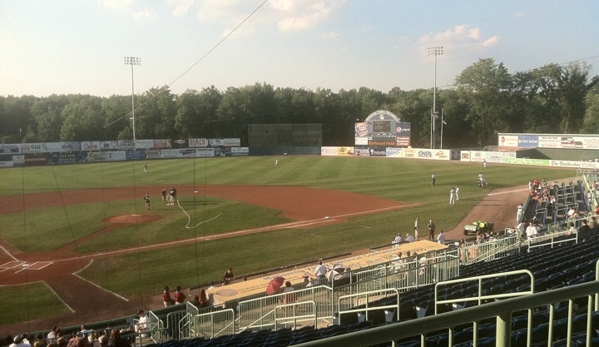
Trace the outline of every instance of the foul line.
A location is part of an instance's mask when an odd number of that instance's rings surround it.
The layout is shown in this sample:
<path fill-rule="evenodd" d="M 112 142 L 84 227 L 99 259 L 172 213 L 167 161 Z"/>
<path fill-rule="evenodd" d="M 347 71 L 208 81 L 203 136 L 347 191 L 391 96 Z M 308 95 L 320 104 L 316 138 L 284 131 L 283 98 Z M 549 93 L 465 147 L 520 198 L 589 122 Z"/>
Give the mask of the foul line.
<path fill-rule="evenodd" d="M 0 246 L 0 250 L 1 248 L 4 252 L 5 253 L 14 261 L 20 261 L 10 253 L 6 248 L 1 245 Z"/>
<path fill-rule="evenodd" d="M 40 281 L 58 298 L 61 301 L 63 305 L 64 305 L 72 312 L 70 313 L 74 313 L 76 312 L 69 304 L 65 302 L 62 298 L 49 284 L 44 281 Z"/>
<path fill-rule="evenodd" d="M 517 192 L 526 191 L 529 189 L 527 188 L 521 188 L 523 189 L 519 189 L 507 191 L 502 192 L 492 193 L 486 194 L 489 196 L 505 194 Z"/>
<path fill-rule="evenodd" d="M 129 302 L 130 301 L 126 298 L 118 294 L 100 286 L 80 276 L 78 273 L 85 270 L 87 268 L 93 263 L 93 259 L 91 259 L 89 263 L 83 268 L 73 273 L 72 274 L 72 275 L 89 284 L 94 286 L 99 289 L 107 292 L 127 302 Z"/>

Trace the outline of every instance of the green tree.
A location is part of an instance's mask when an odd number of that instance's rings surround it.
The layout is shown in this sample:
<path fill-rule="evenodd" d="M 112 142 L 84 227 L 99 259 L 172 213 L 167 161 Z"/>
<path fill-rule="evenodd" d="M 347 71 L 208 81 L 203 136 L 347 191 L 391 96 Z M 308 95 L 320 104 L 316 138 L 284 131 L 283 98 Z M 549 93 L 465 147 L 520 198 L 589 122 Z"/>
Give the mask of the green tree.
<path fill-rule="evenodd" d="M 62 112 L 62 116 L 64 120 L 61 128 L 60 135 L 62 141 L 79 141 L 104 140 L 104 115 L 102 111 L 102 107 L 101 98 L 90 96 L 80 96 L 77 100 L 66 105 Z"/>
<path fill-rule="evenodd" d="M 510 93 L 512 82 L 511 77 L 507 70 L 502 63 L 498 64 L 491 58 L 481 59 L 464 70 L 457 76 L 456 81 L 461 96 L 467 103 L 469 107 L 467 118 L 476 134 L 477 144 L 482 146 L 493 143 L 497 132 L 509 130 L 509 123 L 506 118 L 510 111 L 509 107 Z"/>
<path fill-rule="evenodd" d="M 214 137 L 213 125 L 217 120 L 217 116 L 218 108 L 222 99 L 222 94 L 213 85 L 208 88 L 204 88 L 200 93 L 194 90 L 188 90 L 182 94 L 177 99 L 177 114 L 175 118 L 175 126 L 181 137 L 185 138 L 194 137 Z"/>
<path fill-rule="evenodd" d="M 178 134 L 175 128 L 175 119 L 177 112 L 176 95 L 172 94 L 169 87 L 165 86 L 161 88 L 152 88 L 141 95 L 137 98 L 135 114 L 136 128 L 136 139 L 169 139 L 178 138 Z"/>
<path fill-rule="evenodd" d="M 583 123 L 581 129 L 581 133 L 590 134 L 599 134 L 599 84 L 595 84 L 587 93 L 585 100 L 585 104 L 586 108 Z"/>

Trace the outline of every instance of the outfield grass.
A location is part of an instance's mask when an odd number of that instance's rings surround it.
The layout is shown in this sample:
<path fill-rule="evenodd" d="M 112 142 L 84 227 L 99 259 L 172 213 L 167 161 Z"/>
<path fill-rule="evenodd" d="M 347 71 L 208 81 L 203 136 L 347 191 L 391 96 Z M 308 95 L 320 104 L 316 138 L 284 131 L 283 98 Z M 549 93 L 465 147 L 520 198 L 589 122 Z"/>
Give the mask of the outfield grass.
<path fill-rule="evenodd" d="M 225 268 L 233 266 L 236 274 L 247 274 L 388 243 L 398 231 L 411 232 L 414 218 L 418 215 L 422 221 L 433 217 L 439 229 L 450 229 L 459 223 L 490 189 L 525 184 L 532 178 L 561 179 L 575 176 L 574 170 L 511 166 L 491 164 L 483 171 L 491 187 L 484 189 L 476 187 L 477 174 L 483 170 L 480 164 L 471 163 L 371 158 L 336 158 L 313 156 L 279 156 L 279 166 L 274 168 L 274 157 L 213 158 L 149 161 L 149 172 L 144 175 L 141 162 L 111 163 L 33 168 L 0 169 L 0 195 L 18 195 L 31 192 L 131 186 L 229 184 L 306 186 L 340 190 L 381 197 L 407 203 L 422 203 L 418 207 L 402 210 L 352 218 L 341 224 L 322 226 L 309 229 L 289 229 L 200 243 L 158 251 L 141 251 L 133 254 L 95 260 L 81 275 L 99 285 L 127 297 L 135 297 L 160 293 L 164 285 L 190 287 L 200 286 L 219 279 Z M 282 222 L 276 215 L 277 211 L 225 201 L 218 201 L 214 203 L 227 213 L 220 218 L 193 231 L 180 228 L 182 215 L 167 218 L 146 226 L 134 226 L 113 231 L 110 235 L 79 246 L 78 251 L 85 252 L 126 247 L 169 240 L 174 237 L 223 232 Z M 35 211 L 34 215 L 18 214 L 0 219 L 0 237 L 16 241 L 21 230 L 40 239 L 62 227 L 68 233 L 54 247 L 97 230 L 97 219 L 107 214 L 104 209 L 112 211 L 111 203 L 98 205 L 99 212 L 84 206 L 78 213 L 75 206 L 72 217 L 67 207 L 52 211 Z M 460 201 L 451 210 L 447 208 L 449 188 L 456 184 L 460 186 Z M 51 227 L 37 221 L 34 226 L 24 221 L 44 213 L 58 217 Z M 219 209 L 207 204 L 198 210 L 204 220 Z M 437 185 L 431 188 L 429 175 L 434 171 L 437 175 Z M 119 208 L 138 203 L 123 201 Z M 28 241 L 27 249 L 32 250 Z"/>

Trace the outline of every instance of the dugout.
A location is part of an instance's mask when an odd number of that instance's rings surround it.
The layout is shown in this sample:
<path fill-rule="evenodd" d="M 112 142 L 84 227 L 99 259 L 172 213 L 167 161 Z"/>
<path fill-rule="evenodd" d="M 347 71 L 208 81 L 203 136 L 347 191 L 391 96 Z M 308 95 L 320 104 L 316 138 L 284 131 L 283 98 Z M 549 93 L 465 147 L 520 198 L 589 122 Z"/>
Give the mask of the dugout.
<path fill-rule="evenodd" d="M 285 153 L 299 155 L 320 155 L 322 143 L 322 124 L 250 124 L 248 127 L 248 133 L 249 155 L 281 155 Z"/>

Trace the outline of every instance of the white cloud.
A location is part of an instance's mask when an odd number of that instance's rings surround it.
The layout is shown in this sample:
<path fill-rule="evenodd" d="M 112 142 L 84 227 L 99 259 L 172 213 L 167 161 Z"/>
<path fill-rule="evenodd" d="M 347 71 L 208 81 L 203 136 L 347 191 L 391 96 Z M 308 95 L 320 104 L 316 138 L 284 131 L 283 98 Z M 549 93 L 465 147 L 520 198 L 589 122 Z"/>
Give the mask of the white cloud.
<path fill-rule="evenodd" d="M 196 0 L 167 0 L 167 5 L 173 7 L 171 14 L 176 17 L 181 17 L 187 15 L 190 9 L 194 4 Z"/>
<path fill-rule="evenodd" d="M 244 13 L 238 9 L 241 7 L 239 6 L 240 0 L 205 0 L 200 3 L 196 17 L 201 22 L 219 22 L 223 20 L 230 22 L 232 18 L 242 15 Z"/>
<path fill-rule="evenodd" d="M 489 37 L 484 37 L 481 33 L 480 28 L 467 25 L 457 25 L 442 32 L 436 33 L 430 33 L 419 38 L 418 51 L 426 53 L 428 47 L 435 46 L 443 46 L 446 53 L 450 51 L 452 55 L 462 55 L 485 48 L 493 47 L 499 44 L 500 40 L 500 36 L 496 35 Z"/>
<path fill-rule="evenodd" d="M 512 18 L 516 19 L 524 17 L 524 13 L 523 12 L 519 12 L 514 14 L 513 13 Z"/>
<path fill-rule="evenodd" d="M 333 39 L 337 37 L 338 35 L 338 33 L 334 31 L 330 32 L 329 32 L 321 34 L 321 38 L 326 39 Z"/>
<path fill-rule="evenodd" d="M 492 47 L 497 45 L 500 39 L 500 37 L 496 35 L 484 41 L 482 45 L 485 47 Z"/>
<path fill-rule="evenodd" d="M 324 21 L 333 13 L 335 9 L 341 6 L 345 0 L 322 0 L 316 4 L 314 1 L 300 0 L 293 1 L 287 0 L 278 0 L 273 3 L 272 8 L 280 13 L 284 17 L 278 21 L 278 28 L 282 31 L 289 31 L 300 30 L 313 27 Z"/>
<path fill-rule="evenodd" d="M 158 16 L 157 12 L 145 8 L 144 3 L 137 0 L 98 0 L 98 4 L 102 7 L 115 11 L 124 13 L 130 16 L 136 20 L 155 20 Z"/>

